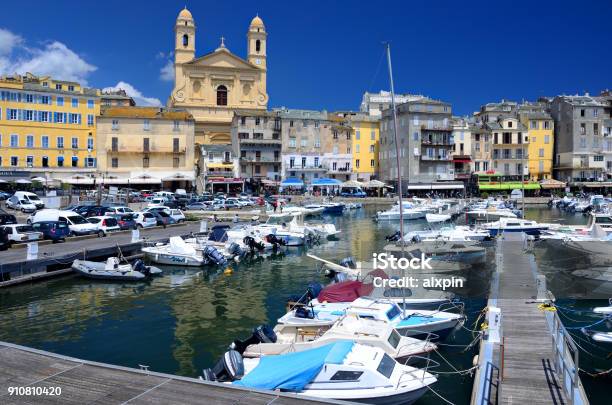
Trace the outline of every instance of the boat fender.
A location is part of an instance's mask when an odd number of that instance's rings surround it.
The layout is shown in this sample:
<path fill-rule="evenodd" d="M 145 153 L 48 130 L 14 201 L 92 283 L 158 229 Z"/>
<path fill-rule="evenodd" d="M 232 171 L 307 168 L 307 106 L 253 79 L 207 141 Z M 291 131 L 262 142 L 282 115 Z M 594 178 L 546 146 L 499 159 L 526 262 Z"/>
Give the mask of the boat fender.
<path fill-rule="evenodd" d="M 206 381 L 229 382 L 241 379 L 244 375 L 244 366 L 242 357 L 236 350 L 228 350 L 221 358 L 214 367 L 203 370 L 202 379 Z"/>

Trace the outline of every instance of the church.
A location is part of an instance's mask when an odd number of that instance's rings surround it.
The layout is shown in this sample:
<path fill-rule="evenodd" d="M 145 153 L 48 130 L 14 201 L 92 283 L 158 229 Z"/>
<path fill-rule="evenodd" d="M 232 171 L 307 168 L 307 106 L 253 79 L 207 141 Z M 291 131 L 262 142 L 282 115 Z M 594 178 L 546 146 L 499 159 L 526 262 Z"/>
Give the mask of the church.
<path fill-rule="evenodd" d="M 172 107 L 185 109 L 195 118 L 195 142 L 199 145 L 231 145 L 231 122 L 236 110 L 266 110 L 268 101 L 266 86 L 266 47 L 267 35 L 263 21 L 259 16 L 253 17 L 247 32 L 247 55 L 244 59 L 232 53 L 225 44 L 224 38 L 221 38 L 219 46 L 213 51 L 196 58 L 196 25 L 191 12 L 185 8 L 179 13 L 175 26 L 175 76 L 174 87 L 168 103 Z"/>

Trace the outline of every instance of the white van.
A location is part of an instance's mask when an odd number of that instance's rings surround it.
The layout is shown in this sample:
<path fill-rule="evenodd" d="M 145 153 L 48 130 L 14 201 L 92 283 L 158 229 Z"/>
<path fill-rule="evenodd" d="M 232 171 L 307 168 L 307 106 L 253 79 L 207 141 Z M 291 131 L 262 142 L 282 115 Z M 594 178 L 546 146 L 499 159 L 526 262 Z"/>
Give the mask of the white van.
<path fill-rule="evenodd" d="M 46 209 L 37 212 L 28 217 L 27 222 L 31 224 L 44 221 L 55 221 L 66 222 L 70 229 L 72 236 L 77 235 L 84 235 L 97 233 L 97 226 L 87 221 L 84 217 L 73 211 L 58 210 L 52 209 Z"/>
<path fill-rule="evenodd" d="M 44 203 L 35 193 L 23 191 L 18 191 L 13 194 L 18 198 L 19 201 L 24 200 L 35 205 L 37 209 L 41 209 L 45 207 Z"/>

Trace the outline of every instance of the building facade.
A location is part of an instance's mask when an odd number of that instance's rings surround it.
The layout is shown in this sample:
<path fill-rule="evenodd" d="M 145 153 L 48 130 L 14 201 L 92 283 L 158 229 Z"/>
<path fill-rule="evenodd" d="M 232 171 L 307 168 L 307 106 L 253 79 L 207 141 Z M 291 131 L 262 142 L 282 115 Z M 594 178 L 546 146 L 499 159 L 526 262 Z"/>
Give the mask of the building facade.
<path fill-rule="evenodd" d="M 266 110 L 268 101 L 266 85 L 267 77 L 267 34 L 262 20 L 258 17 L 253 18 L 247 32 L 247 58 L 243 59 L 230 51 L 222 38 L 219 46 L 214 50 L 196 58 L 196 27 L 194 18 L 188 10 L 184 9 L 179 13 L 175 26 L 175 83 L 168 104 L 173 107 L 184 108 L 194 117 L 196 125 L 195 140 L 198 145 L 217 144 L 231 144 L 231 127 L 234 111 L 241 109 L 249 109 Z"/>
<path fill-rule="evenodd" d="M 523 126 L 527 128 L 527 132 L 529 139 L 528 153 L 529 175 L 531 180 L 539 181 L 546 179 L 552 179 L 552 174 L 554 146 L 554 122 L 550 114 L 546 111 L 546 107 L 539 103 L 522 103 L 518 109 L 518 115 Z"/>
<path fill-rule="evenodd" d="M 124 107 L 135 106 L 136 104 L 133 98 L 128 95 L 125 90 L 121 89 L 114 91 L 102 91 L 100 96 L 101 100 L 100 103 L 101 107 Z"/>
<path fill-rule="evenodd" d="M 353 129 L 346 117 L 335 114 L 328 114 L 329 130 L 323 132 L 328 136 L 324 136 L 322 140 L 323 150 L 323 166 L 326 170 L 326 177 L 342 181 L 355 180 L 356 177 L 353 173 Z"/>
<path fill-rule="evenodd" d="M 471 142 L 471 149 L 472 163 L 473 167 L 472 171 L 476 173 L 485 173 L 491 170 L 492 166 L 491 139 L 491 133 L 483 124 L 476 124 L 470 127 L 470 131 L 472 139 Z"/>
<path fill-rule="evenodd" d="M 492 169 L 497 173 L 510 176 L 526 176 L 529 174 L 528 169 L 528 154 L 529 140 L 526 127 L 513 115 L 499 115 L 497 121 L 488 121 L 485 125 L 491 134 L 492 150 Z"/>
<path fill-rule="evenodd" d="M 134 187 L 149 185 L 171 189 L 182 188 L 191 188 L 195 179 L 194 166 L 194 132 L 195 124 L 191 115 L 184 110 L 168 109 L 156 107 L 107 107 L 102 109 L 98 121 L 98 138 L 97 142 L 99 165 L 99 176 L 105 184 L 111 184 Z"/>
<path fill-rule="evenodd" d="M 602 181 L 608 177 L 608 172 L 604 149 L 610 147 L 609 134 L 605 137 L 606 120 L 610 121 L 610 116 L 605 114 L 609 109 L 609 104 L 604 97 L 593 97 L 588 95 L 581 96 L 558 96 L 553 99 L 550 105 L 550 113 L 554 120 L 555 147 L 554 168 L 556 179 L 568 182 L 583 182 Z"/>
<path fill-rule="evenodd" d="M 282 127 L 279 113 L 255 110 L 249 111 L 243 110 L 235 113 L 232 123 L 232 142 L 234 155 L 239 157 L 239 174 L 241 178 L 248 179 L 254 184 L 264 179 L 274 181 L 281 181 L 281 154 L 282 150 L 281 143 L 281 133 Z"/>
<path fill-rule="evenodd" d="M 100 95 L 98 90 L 85 88 L 77 83 L 58 80 L 48 77 L 38 77 L 29 73 L 25 75 L 5 76 L 0 77 L 0 169 L 5 180 L 12 180 L 14 172 L 19 172 L 19 177 L 43 177 L 48 181 L 66 179 L 74 175 L 89 176 L 96 172 L 98 165 L 96 143 L 96 119 L 100 109 Z"/>
<path fill-rule="evenodd" d="M 451 120 L 451 106 L 447 103 L 427 98 L 424 98 L 402 104 L 397 107 L 397 122 L 400 156 L 400 172 L 405 183 L 430 183 L 440 181 L 454 180 L 454 166 L 451 152 L 454 144 Z M 381 122 L 380 149 L 379 157 L 381 180 L 393 183 L 397 183 L 396 149 L 393 130 L 393 119 L 391 110 L 384 110 Z"/>
<path fill-rule="evenodd" d="M 360 105 L 360 112 L 376 117 L 381 117 L 384 110 L 391 108 L 391 92 L 382 90 L 378 93 L 373 93 L 365 92 L 362 98 L 362 101 Z M 394 97 L 396 106 L 411 101 L 416 101 L 425 97 L 421 95 L 403 94 L 395 94 Z"/>
<path fill-rule="evenodd" d="M 348 124 L 352 129 L 352 171 L 356 180 L 366 182 L 377 178 L 379 163 L 378 161 L 379 151 L 380 129 L 379 131 L 380 118 L 360 112 L 339 112 L 335 114 L 345 118 Z"/>
<path fill-rule="evenodd" d="M 467 118 L 459 117 L 453 117 L 452 122 L 453 133 L 452 133 L 454 143 L 452 153 L 455 179 L 467 182 L 470 178 L 472 171 L 473 173 L 472 152 L 472 147 L 471 124 Z"/>

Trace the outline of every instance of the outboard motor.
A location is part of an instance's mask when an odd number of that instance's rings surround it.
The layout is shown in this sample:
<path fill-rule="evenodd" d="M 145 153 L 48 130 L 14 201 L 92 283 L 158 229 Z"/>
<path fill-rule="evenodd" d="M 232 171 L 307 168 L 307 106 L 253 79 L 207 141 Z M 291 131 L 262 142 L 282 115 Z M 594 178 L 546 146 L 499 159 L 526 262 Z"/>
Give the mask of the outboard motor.
<path fill-rule="evenodd" d="M 246 252 L 235 242 L 231 242 L 229 246 L 227 248 L 228 253 L 234 257 L 243 257 Z"/>
<path fill-rule="evenodd" d="M 352 269 L 356 269 L 357 267 L 353 257 L 349 257 L 342 259 L 339 264 L 341 265 L 340 266 L 346 267 Z"/>
<path fill-rule="evenodd" d="M 345 273 L 337 272 L 334 275 L 333 279 L 335 283 L 339 283 L 343 282 L 347 280 L 347 276 Z"/>
<path fill-rule="evenodd" d="M 417 243 L 421 242 L 421 239 L 419 235 L 414 235 L 411 240 L 412 243 Z"/>
<path fill-rule="evenodd" d="M 273 329 L 267 325 L 261 325 L 253 329 L 252 334 L 248 339 L 244 340 L 234 340 L 230 345 L 229 349 L 237 351 L 238 353 L 242 355 L 248 346 L 261 343 L 276 343 L 277 337 Z"/>
<path fill-rule="evenodd" d="M 308 285 L 307 290 L 307 295 L 310 301 L 311 300 L 317 298 L 321 291 L 322 291 L 323 287 L 320 283 L 314 282 L 313 282 Z"/>
<path fill-rule="evenodd" d="M 267 242 L 273 245 L 274 245 L 275 248 L 279 246 L 283 246 L 286 244 L 284 240 L 280 238 L 273 234 L 270 234 L 266 236 L 266 238 Z"/>
<path fill-rule="evenodd" d="M 219 250 L 212 246 L 206 246 L 204 249 L 203 254 L 209 261 L 217 265 L 223 265 L 227 264 L 227 260 L 224 256 Z"/>
<path fill-rule="evenodd" d="M 206 381 L 229 382 L 241 379 L 244 375 L 244 366 L 241 354 L 234 350 L 228 350 L 222 357 L 213 368 L 204 369 L 203 372 L 202 379 Z"/>
<path fill-rule="evenodd" d="M 400 231 L 398 231 L 393 234 L 386 236 L 385 240 L 392 242 L 399 241 L 401 235 Z"/>
<path fill-rule="evenodd" d="M 304 307 L 297 307 L 295 310 L 295 315 L 297 318 L 308 319 L 314 319 L 314 313 L 310 308 Z"/>
<path fill-rule="evenodd" d="M 132 264 L 134 271 L 135 271 L 139 272 L 145 275 L 149 275 L 150 271 L 149 267 L 147 267 L 142 259 L 138 259 Z"/>
<path fill-rule="evenodd" d="M 249 236 L 245 236 L 243 239 L 243 243 L 247 246 L 248 246 L 252 253 L 256 249 L 259 251 L 263 251 L 265 248 L 264 244 L 260 242 L 257 242 L 253 237 Z"/>

